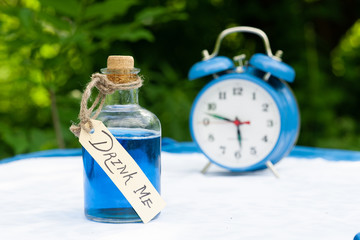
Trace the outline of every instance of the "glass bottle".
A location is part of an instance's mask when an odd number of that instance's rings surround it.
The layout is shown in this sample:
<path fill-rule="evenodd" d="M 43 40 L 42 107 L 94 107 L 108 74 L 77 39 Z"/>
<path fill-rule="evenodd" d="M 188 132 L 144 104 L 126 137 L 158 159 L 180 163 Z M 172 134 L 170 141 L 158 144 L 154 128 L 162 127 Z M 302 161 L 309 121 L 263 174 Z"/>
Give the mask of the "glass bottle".
<path fill-rule="evenodd" d="M 154 114 L 138 105 L 138 89 L 132 89 L 128 90 L 121 90 L 106 96 L 105 104 L 100 114 L 97 119 L 102 121 L 123 147 L 124 147 L 137 163 L 156 189 L 160 194 L 161 152 L 161 127 L 160 122 Z M 83 148 L 84 178 L 85 214 L 88 219 L 101 222 L 123 223 L 126 222 L 140 222 L 141 220 L 135 211 L 120 191 L 86 150 Z M 121 79 L 135 79 L 130 76 L 135 76 L 139 73 L 140 69 L 134 68 L 134 59 L 130 56 L 109 56 L 107 68 L 101 69 L 102 74 L 107 74 L 109 80 L 119 83 Z M 128 78 L 124 75 L 123 68 L 130 69 L 127 73 L 130 77 Z"/>

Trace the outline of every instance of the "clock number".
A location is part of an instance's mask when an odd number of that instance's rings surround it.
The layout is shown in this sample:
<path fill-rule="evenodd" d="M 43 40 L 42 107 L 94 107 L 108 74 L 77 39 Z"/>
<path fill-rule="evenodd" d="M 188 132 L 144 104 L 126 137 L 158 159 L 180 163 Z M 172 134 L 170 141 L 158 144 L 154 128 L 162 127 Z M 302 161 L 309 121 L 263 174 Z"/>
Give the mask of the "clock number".
<path fill-rule="evenodd" d="M 263 104 L 262 105 L 262 111 L 264 112 L 268 112 L 269 104 L 265 103 Z"/>
<path fill-rule="evenodd" d="M 235 153 L 235 157 L 236 159 L 240 159 L 241 158 L 241 154 L 240 151 L 236 151 Z"/>
<path fill-rule="evenodd" d="M 250 154 L 252 155 L 256 155 L 257 152 L 255 147 L 251 147 L 250 150 Z"/>
<path fill-rule="evenodd" d="M 221 100 L 225 100 L 226 98 L 226 92 L 219 92 L 219 99 Z"/>
<path fill-rule="evenodd" d="M 252 100 L 256 100 L 256 93 L 254 91 L 252 94 Z"/>
<path fill-rule="evenodd" d="M 273 127 L 274 123 L 273 124 L 273 120 L 267 120 L 267 127 Z"/>
<path fill-rule="evenodd" d="M 238 87 L 234 88 L 233 89 L 233 95 L 242 95 L 243 89 L 244 88 Z"/>
<path fill-rule="evenodd" d="M 205 126 L 209 125 L 210 121 L 208 118 L 204 118 L 203 121 L 204 126 Z"/>
<path fill-rule="evenodd" d="M 211 142 L 215 141 L 214 140 L 214 137 L 211 133 L 208 137 L 208 141 Z"/>
<path fill-rule="evenodd" d="M 266 134 L 262 139 L 264 142 L 268 142 L 268 138 Z"/>
<path fill-rule="evenodd" d="M 225 154 L 226 147 L 224 146 L 220 146 L 221 152 L 223 154 Z"/>
<path fill-rule="evenodd" d="M 209 112 L 211 110 L 216 110 L 216 104 L 214 103 L 208 103 L 208 108 Z"/>

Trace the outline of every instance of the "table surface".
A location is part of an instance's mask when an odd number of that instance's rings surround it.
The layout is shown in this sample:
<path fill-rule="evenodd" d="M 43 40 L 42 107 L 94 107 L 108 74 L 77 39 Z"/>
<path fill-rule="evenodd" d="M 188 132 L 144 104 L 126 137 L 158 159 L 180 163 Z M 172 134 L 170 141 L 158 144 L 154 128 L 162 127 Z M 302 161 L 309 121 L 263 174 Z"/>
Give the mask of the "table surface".
<path fill-rule="evenodd" d="M 338 240 L 352 239 L 360 230 L 360 154 L 356 152 L 306 148 L 297 147 L 291 154 L 276 165 L 280 178 L 276 179 L 268 169 L 249 173 L 230 173 L 213 165 L 205 175 L 199 172 L 208 161 L 203 155 L 193 150 L 192 145 L 173 145 L 162 148 L 168 152 L 162 152 L 162 195 L 167 205 L 158 218 L 147 224 L 138 223 L 128 224 L 113 224 L 92 222 L 86 219 L 83 213 L 82 162 L 79 150 L 57 151 L 45 154 L 41 153 L 4 160 L 0 165 L 0 239 L 158 239 L 236 239 L 255 240 L 263 239 L 280 240 L 315 239 Z"/>

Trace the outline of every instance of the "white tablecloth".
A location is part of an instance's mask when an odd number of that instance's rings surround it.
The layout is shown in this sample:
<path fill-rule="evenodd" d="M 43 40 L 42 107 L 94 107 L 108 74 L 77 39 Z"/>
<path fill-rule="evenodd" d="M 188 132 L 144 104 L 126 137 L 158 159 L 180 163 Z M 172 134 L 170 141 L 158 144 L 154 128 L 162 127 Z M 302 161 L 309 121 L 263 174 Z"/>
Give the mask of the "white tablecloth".
<path fill-rule="evenodd" d="M 262 239 L 277 240 L 312 240 L 351 240 L 360 230 L 360 161 L 330 161 L 318 159 L 284 158 L 276 167 L 280 175 L 279 179 L 275 178 L 269 170 L 240 174 L 230 174 L 213 165 L 205 176 L 199 172 L 206 163 L 204 156 L 198 153 L 188 154 L 175 154 L 162 152 L 162 195 L 167 205 L 158 218 L 147 224 L 138 223 L 130 224 L 113 224 L 92 222 L 85 218 L 83 212 L 82 163 L 81 157 L 59 157 L 26 159 L 0 164 L 0 240 L 15 239 L 140 239 L 231 239 L 258 240 Z"/>

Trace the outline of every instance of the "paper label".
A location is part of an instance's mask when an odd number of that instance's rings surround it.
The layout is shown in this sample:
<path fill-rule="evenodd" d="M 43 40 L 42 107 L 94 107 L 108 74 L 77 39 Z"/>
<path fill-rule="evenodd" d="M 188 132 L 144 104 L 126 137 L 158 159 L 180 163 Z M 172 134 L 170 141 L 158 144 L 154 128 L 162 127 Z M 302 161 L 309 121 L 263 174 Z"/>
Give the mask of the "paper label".
<path fill-rule="evenodd" d="M 165 206 L 165 202 L 135 161 L 110 132 L 101 121 L 91 119 L 94 129 L 93 133 L 88 133 L 82 129 L 80 135 L 79 140 L 82 145 L 90 154 L 101 167 L 122 193 L 140 217 L 143 222 L 146 223 L 156 216 Z"/>

